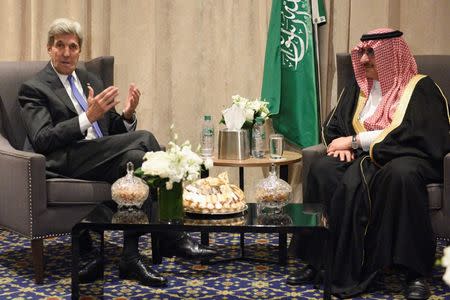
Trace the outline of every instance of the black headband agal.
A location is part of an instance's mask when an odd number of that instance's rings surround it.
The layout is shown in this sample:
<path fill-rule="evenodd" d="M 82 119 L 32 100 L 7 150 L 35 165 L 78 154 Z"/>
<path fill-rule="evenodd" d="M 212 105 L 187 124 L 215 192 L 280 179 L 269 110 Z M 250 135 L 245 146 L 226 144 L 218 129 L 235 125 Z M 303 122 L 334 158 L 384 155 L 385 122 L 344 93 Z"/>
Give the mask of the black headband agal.
<path fill-rule="evenodd" d="M 363 34 L 360 40 L 362 41 L 375 40 L 387 39 L 390 38 L 399 37 L 403 35 L 403 32 L 396 30 L 397 31 L 393 31 L 384 33 L 366 34 Z"/>

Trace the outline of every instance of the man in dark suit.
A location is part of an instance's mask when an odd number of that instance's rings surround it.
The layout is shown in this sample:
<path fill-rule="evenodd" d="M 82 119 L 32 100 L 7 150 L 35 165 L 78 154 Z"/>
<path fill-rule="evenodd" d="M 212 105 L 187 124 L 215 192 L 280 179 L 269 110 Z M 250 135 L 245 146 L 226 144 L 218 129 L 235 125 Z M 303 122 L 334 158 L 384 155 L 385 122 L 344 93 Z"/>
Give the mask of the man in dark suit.
<path fill-rule="evenodd" d="M 51 59 L 47 66 L 33 78 L 22 85 L 19 91 L 19 100 L 22 116 L 33 150 L 46 156 L 46 167 L 48 171 L 68 177 L 91 180 L 102 180 L 112 183 L 126 173 L 126 163 L 131 161 L 135 166 L 141 166 L 143 155 L 148 151 L 159 151 L 160 147 L 155 137 L 150 132 L 142 130 L 135 131 L 136 125 L 135 111 L 138 105 L 141 93 L 134 84 L 130 84 L 122 114 L 117 113 L 115 106 L 120 102 L 117 98 L 119 92 L 116 86 L 104 87 L 102 81 L 94 75 L 77 67 L 83 40 L 80 23 L 67 19 L 57 19 L 51 24 L 48 34 L 47 50 Z M 133 232 L 124 232 L 124 248 L 119 268 L 121 278 L 138 279 L 142 284 L 156 286 L 165 284 L 166 280 L 156 272 L 145 266 L 140 259 L 138 248 L 139 235 Z M 215 254 L 214 250 L 200 245 L 185 234 L 168 234 L 161 240 L 166 241 L 161 251 L 165 255 L 174 255 L 191 258 L 204 258 Z M 96 280 L 100 275 L 102 260 L 98 258 L 85 266 L 80 273 L 80 281 L 86 282 Z M 84 235 L 86 249 L 90 247 L 89 234 Z"/>

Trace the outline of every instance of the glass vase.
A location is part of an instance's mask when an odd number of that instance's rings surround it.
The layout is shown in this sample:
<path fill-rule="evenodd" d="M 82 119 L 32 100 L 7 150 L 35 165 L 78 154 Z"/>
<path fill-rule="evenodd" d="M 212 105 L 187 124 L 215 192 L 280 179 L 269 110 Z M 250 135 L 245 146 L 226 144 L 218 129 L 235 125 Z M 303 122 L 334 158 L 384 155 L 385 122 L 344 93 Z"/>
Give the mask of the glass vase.
<path fill-rule="evenodd" d="M 159 188 L 158 198 L 159 210 L 159 218 L 160 222 L 165 223 L 182 223 L 184 213 L 182 196 L 183 190 L 182 183 L 174 182 L 171 190 L 166 189 L 165 185 Z"/>

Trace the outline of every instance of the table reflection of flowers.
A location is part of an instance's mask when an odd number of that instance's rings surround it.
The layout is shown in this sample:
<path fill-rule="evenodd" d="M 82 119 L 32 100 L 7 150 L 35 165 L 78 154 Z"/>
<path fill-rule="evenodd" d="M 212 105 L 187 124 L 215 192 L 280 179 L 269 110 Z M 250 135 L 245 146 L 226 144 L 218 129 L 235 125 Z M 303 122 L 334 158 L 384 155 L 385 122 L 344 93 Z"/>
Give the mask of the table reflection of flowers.
<path fill-rule="evenodd" d="M 251 100 L 248 99 L 239 95 L 232 96 L 233 103 L 231 107 L 236 106 L 242 109 L 245 113 L 245 122 L 242 126 L 242 129 L 251 129 L 253 126 L 257 117 L 260 117 L 266 120 L 270 117 L 270 112 L 268 108 L 268 102 L 259 99 Z M 225 123 L 223 116 L 220 123 Z M 223 114 L 226 110 L 222 111 L 222 115 Z"/>
<path fill-rule="evenodd" d="M 186 141 L 180 145 L 177 144 L 178 135 L 174 133 L 172 124 L 171 129 L 172 140 L 169 143 L 166 151 L 147 152 L 144 156 L 142 166 L 136 170 L 135 175 L 140 177 L 146 181 L 149 186 L 159 188 L 158 196 L 160 213 L 160 220 L 166 221 L 179 220 L 183 218 L 182 193 L 183 189 L 182 186 L 183 182 L 191 182 L 196 180 L 200 177 L 202 169 L 209 169 L 213 164 L 211 158 L 202 159 L 198 153 L 199 148 L 193 152 L 190 142 Z"/>

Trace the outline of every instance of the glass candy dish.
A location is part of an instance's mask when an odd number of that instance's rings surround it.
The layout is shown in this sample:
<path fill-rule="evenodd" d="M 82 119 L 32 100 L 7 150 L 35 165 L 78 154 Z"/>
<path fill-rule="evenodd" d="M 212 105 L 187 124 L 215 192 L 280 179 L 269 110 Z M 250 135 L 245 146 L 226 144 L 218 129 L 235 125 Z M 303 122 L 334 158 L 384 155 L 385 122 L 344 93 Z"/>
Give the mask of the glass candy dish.
<path fill-rule="evenodd" d="M 111 188 L 112 199 L 118 204 L 119 208 L 126 207 L 135 207 L 140 208 L 147 198 L 149 194 L 149 188 L 145 181 L 138 177 L 134 176 L 134 166 L 131 162 L 127 162 L 127 174 L 114 182 Z"/>
<path fill-rule="evenodd" d="M 129 208 L 124 208 L 119 210 L 113 215 L 111 223 L 122 224 L 148 224 L 149 222 L 147 215 L 141 210 L 135 209 L 129 210 Z"/>
<path fill-rule="evenodd" d="M 272 163 L 268 177 L 264 178 L 256 184 L 255 194 L 258 205 L 264 208 L 264 207 L 281 209 L 283 207 L 289 202 L 292 189 L 290 185 L 285 181 L 279 178 L 276 173 L 275 165 Z"/>

